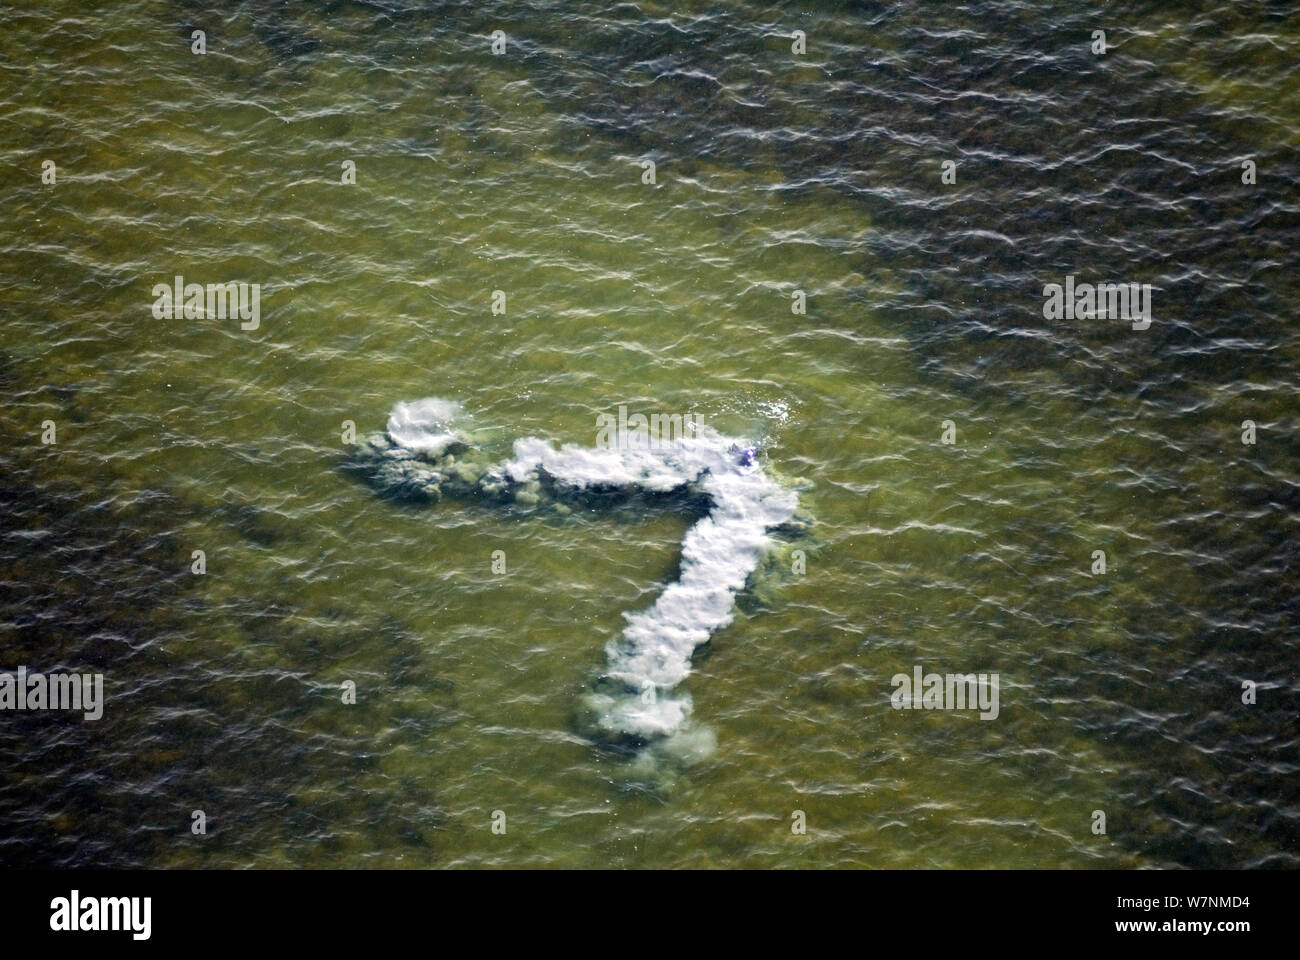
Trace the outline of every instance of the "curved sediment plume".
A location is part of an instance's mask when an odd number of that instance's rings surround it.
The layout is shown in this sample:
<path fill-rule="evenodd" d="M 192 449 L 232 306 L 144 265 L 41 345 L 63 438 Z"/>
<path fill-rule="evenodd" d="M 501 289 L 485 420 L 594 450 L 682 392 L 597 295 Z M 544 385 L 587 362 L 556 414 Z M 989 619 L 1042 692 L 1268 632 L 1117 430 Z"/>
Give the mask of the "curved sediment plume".
<path fill-rule="evenodd" d="M 689 529 L 683 541 L 680 574 L 648 609 L 626 614 L 627 624 L 621 635 L 607 646 L 606 683 L 590 698 L 602 729 L 611 734 L 646 739 L 673 733 L 683 726 L 690 712 L 690 698 L 672 692 L 689 674 L 692 651 L 733 620 L 735 599 L 771 544 L 770 531 L 793 520 L 798 498 L 765 475 L 753 448 L 706 427 L 677 439 L 609 447 L 559 446 L 534 437 L 515 440 L 512 459 L 490 463 L 460 427 L 464 413 L 454 401 L 429 399 L 395 405 L 386 434 L 372 439 L 366 449 L 376 460 L 373 478 L 383 489 L 432 502 L 448 495 L 535 504 L 546 497 L 582 499 L 584 495 L 692 493 L 704 497 L 708 512 Z"/>

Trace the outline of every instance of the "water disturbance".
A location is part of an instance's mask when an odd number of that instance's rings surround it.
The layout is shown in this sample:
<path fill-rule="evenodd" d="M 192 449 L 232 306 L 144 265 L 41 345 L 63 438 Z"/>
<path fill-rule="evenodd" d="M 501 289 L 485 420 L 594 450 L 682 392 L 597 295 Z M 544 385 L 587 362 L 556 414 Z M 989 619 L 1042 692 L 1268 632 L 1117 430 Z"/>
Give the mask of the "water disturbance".
<path fill-rule="evenodd" d="M 692 653 L 715 631 L 732 623 L 734 601 L 771 543 L 767 532 L 792 520 L 798 498 L 765 476 L 751 445 L 722 436 L 706 425 L 696 435 L 666 439 L 630 436 L 615 444 L 591 448 L 567 444 L 559 448 L 537 437 L 515 440 L 513 457 L 499 466 L 478 464 L 467 458 L 463 434 L 455 427 L 460 407 L 453 401 L 432 398 L 397 405 L 389 417 L 386 437 L 371 443 L 370 452 L 381 460 L 375 468 L 380 484 L 418 499 L 437 500 L 446 492 L 536 503 L 544 490 L 557 497 L 647 493 L 663 495 L 699 494 L 707 499 L 707 514 L 689 529 L 681 545 L 681 571 L 649 610 L 630 615 L 621 639 L 609 645 L 607 677 L 630 688 L 622 696 L 600 695 L 600 725 L 611 732 L 643 737 L 670 734 L 682 727 L 691 706 L 688 698 L 659 697 L 658 691 L 671 691 L 688 677 Z"/>

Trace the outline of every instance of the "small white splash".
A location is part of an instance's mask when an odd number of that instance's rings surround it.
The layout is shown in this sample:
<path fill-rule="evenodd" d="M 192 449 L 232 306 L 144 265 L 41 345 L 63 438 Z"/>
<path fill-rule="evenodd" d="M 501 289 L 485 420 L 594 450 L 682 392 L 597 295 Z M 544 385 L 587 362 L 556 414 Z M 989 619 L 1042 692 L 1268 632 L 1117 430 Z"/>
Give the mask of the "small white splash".
<path fill-rule="evenodd" d="M 407 403 L 397 403 L 388 418 L 387 432 L 390 439 L 395 445 L 428 457 L 440 456 L 451 444 L 460 440 L 460 435 L 454 427 L 455 423 L 465 415 L 463 409 L 458 402 L 437 398 L 429 398 Z"/>
<path fill-rule="evenodd" d="M 790 415 L 790 409 L 788 404 L 782 401 L 766 401 L 759 404 L 759 411 L 761 415 L 770 420 L 774 420 L 779 424 L 783 424 L 789 421 Z"/>

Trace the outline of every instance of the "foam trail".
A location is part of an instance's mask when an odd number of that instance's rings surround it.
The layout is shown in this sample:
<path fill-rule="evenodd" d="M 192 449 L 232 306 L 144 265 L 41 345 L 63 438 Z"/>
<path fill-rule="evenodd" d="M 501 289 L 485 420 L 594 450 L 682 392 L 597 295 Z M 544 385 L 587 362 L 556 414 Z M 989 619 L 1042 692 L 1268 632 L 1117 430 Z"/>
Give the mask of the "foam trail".
<path fill-rule="evenodd" d="M 460 412 L 457 404 L 432 399 L 397 405 L 389 421 L 387 442 L 371 445 L 388 460 L 386 479 L 406 490 L 413 488 L 434 500 L 446 492 L 513 496 L 531 503 L 544 491 L 560 496 L 613 491 L 663 493 L 690 491 L 707 497 L 709 512 L 687 531 L 682 548 L 681 573 L 649 609 L 627 614 L 624 633 L 607 647 L 607 677 L 625 686 L 623 693 L 592 695 L 602 725 L 608 732 L 644 738 L 670 734 L 684 725 L 690 710 L 689 698 L 670 694 L 689 674 L 692 651 L 733 620 L 735 598 L 771 544 L 769 531 L 793 519 L 798 497 L 767 477 L 756 460 L 754 448 L 702 426 L 691 436 L 610 447 L 556 446 L 538 438 L 517 439 L 511 460 L 495 466 L 469 465 L 443 453 L 454 448 L 464 449 L 464 438 L 453 425 Z"/>

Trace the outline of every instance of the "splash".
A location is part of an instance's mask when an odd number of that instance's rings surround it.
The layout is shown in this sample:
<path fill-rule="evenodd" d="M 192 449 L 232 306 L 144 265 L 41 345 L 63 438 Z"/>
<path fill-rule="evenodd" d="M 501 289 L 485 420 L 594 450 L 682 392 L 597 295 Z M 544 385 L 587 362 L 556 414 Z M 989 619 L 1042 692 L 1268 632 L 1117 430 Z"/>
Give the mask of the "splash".
<path fill-rule="evenodd" d="M 372 439 L 367 450 L 376 460 L 374 477 L 381 486 L 432 502 L 447 496 L 476 496 L 535 505 L 543 498 L 578 499 L 593 495 L 694 494 L 704 498 L 708 512 L 684 536 L 679 576 L 648 609 L 624 615 L 628 623 L 620 636 L 607 646 L 607 664 L 600 690 L 589 697 L 601 728 L 611 734 L 647 739 L 674 733 L 686 724 L 691 708 L 689 697 L 673 692 L 689 675 L 693 651 L 733 620 L 735 599 L 772 544 L 771 531 L 793 520 L 798 497 L 765 475 L 755 448 L 703 425 L 693 436 L 620 447 L 559 446 L 534 437 L 515 440 L 512 457 L 499 464 L 484 463 L 469 434 L 459 427 L 464 412 L 453 402 L 434 398 L 395 405 L 385 436 Z"/>

